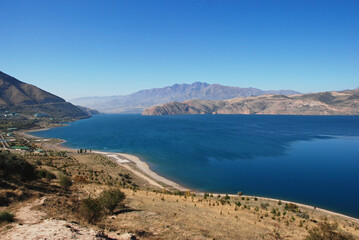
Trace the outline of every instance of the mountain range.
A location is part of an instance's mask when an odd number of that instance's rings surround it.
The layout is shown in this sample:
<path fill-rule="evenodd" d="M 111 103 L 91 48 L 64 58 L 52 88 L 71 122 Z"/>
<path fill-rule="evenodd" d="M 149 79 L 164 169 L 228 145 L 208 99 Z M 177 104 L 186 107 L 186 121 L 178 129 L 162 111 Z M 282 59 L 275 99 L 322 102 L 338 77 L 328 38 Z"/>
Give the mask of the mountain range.
<path fill-rule="evenodd" d="M 182 102 L 174 102 L 158 106 L 154 106 L 143 111 L 143 115 L 168 115 L 191 114 L 272 114 L 295 115 L 359 115 L 359 90 L 347 90 L 343 91 L 336 91 L 316 93 L 306 94 L 299 94 L 290 96 L 282 95 L 267 95 L 243 98 L 236 98 L 224 100 L 190 100 Z"/>
<path fill-rule="evenodd" d="M 44 114 L 58 118 L 85 118 L 89 116 L 89 113 L 57 96 L 30 84 L 25 83 L 5 73 L 0 71 L 0 110 L 16 112 L 31 116 L 37 113 L 40 114 Z"/>
<path fill-rule="evenodd" d="M 298 94 L 299 92 L 288 90 L 275 90 L 265 91 L 255 88 L 244 88 L 225 86 L 217 84 L 211 84 L 199 82 L 196 82 L 192 84 L 177 84 L 162 88 L 156 88 L 138 91 L 132 94 L 122 96 L 100 97 L 87 97 L 71 100 L 72 103 L 94 109 L 106 113 L 141 113 L 144 109 L 154 105 L 158 105 L 168 103 L 175 101 L 183 101 L 192 99 L 213 100 L 221 100 L 235 98 L 254 96 L 258 96 L 268 94 L 276 94 L 289 95 Z"/>

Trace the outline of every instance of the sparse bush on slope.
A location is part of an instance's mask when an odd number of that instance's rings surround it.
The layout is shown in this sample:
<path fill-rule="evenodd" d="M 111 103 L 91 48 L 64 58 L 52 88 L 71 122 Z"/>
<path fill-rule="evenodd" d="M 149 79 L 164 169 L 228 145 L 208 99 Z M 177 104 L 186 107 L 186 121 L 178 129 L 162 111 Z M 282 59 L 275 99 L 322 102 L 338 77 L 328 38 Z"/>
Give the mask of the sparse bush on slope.
<path fill-rule="evenodd" d="M 4 212 L 0 212 L 0 223 L 5 222 L 13 222 L 14 220 L 14 216 L 13 214 L 6 211 L 2 211 Z"/>
<path fill-rule="evenodd" d="M 115 209 L 120 205 L 125 198 L 125 194 L 121 191 L 118 189 L 111 189 L 103 192 L 99 198 L 100 203 L 103 208 L 107 210 L 112 214 Z"/>
<path fill-rule="evenodd" d="M 64 190 L 68 190 L 69 187 L 72 186 L 72 181 L 70 177 L 64 175 L 63 174 L 60 178 L 59 182 L 61 186 Z"/>
<path fill-rule="evenodd" d="M 102 192 L 102 194 L 97 198 L 87 198 L 81 201 L 79 206 L 78 211 L 79 216 L 85 220 L 90 223 L 95 223 L 104 213 L 106 211 L 112 214 L 115 209 L 122 203 L 125 198 L 125 194 L 118 189 L 110 189 Z"/>
<path fill-rule="evenodd" d="M 36 171 L 34 166 L 22 158 L 18 156 L 14 155 L 10 153 L 0 153 L 0 175 L 2 178 L 6 178 L 16 176 L 20 177 L 23 180 L 31 180 L 36 179 L 37 176 Z"/>
<path fill-rule="evenodd" d="M 102 208 L 98 199 L 88 198 L 81 201 L 80 204 L 78 211 L 78 214 L 89 223 L 95 223 L 102 215 Z"/>
<path fill-rule="evenodd" d="M 319 223 L 318 226 L 308 230 L 308 236 L 306 236 L 305 240 L 354 240 L 353 236 L 349 234 L 341 232 L 338 229 L 338 225 L 339 224 L 335 223 L 330 224 L 327 220 L 323 220 L 325 221 Z"/>

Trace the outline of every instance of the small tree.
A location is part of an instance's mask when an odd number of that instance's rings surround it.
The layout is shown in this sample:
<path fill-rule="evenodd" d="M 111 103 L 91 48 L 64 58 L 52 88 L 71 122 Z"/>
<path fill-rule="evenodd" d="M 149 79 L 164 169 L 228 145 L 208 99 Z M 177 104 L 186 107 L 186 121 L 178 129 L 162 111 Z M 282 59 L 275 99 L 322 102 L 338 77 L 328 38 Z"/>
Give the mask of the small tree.
<path fill-rule="evenodd" d="M 87 221 L 87 222 L 92 223 L 93 223 L 99 219 L 102 215 L 102 209 L 99 201 L 97 200 L 99 199 L 95 199 L 88 197 L 90 198 L 85 199 L 80 202 L 80 205 L 78 211 L 79 215 Z"/>
<path fill-rule="evenodd" d="M 72 182 L 70 178 L 68 176 L 62 175 L 60 178 L 59 182 L 62 188 L 64 188 L 64 190 L 68 190 L 69 187 L 72 186 Z"/>
<path fill-rule="evenodd" d="M 112 214 L 115 209 L 119 206 L 125 198 L 125 194 L 121 191 L 118 189 L 111 189 L 103 192 L 99 198 L 100 203 L 104 209 L 106 209 Z"/>

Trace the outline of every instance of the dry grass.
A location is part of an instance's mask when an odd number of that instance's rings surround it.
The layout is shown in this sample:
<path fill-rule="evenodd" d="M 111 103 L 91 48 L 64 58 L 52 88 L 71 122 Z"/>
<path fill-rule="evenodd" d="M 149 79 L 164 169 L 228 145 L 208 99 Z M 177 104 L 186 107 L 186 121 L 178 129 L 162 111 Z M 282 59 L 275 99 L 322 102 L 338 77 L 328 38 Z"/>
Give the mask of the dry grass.
<path fill-rule="evenodd" d="M 265 200 L 243 197 L 232 197 L 225 201 L 221 201 L 224 196 L 219 197 L 215 196 L 205 198 L 201 195 L 193 196 L 187 193 L 186 197 L 163 192 L 150 186 L 142 179 L 134 175 L 123 167 L 98 154 L 86 154 L 67 153 L 67 156 L 27 156 L 30 162 L 35 163 L 41 161 L 40 167 L 55 173 L 67 174 L 74 179 L 80 179 L 84 181 L 75 181 L 74 185 L 70 187 L 70 192 L 44 193 L 47 199 L 36 209 L 47 213 L 47 218 L 65 219 L 69 221 L 77 221 L 82 225 L 97 229 L 103 229 L 108 233 L 116 236 L 128 232 L 134 233 L 138 239 L 275 239 L 276 234 L 288 237 L 282 239 L 303 239 L 307 234 L 307 229 L 314 227 L 326 216 L 330 222 L 338 222 L 340 230 L 351 234 L 359 240 L 359 224 L 339 216 L 327 215 L 314 209 L 299 207 L 300 212 L 309 214 L 309 219 L 299 217 L 298 213 L 284 210 L 284 204 L 278 205 L 278 201 Z M 120 188 L 126 193 L 125 208 L 115 210 L 115 215 L 107 216 L 96 222 L 96 226 L 88 224 L 77 216 L 76 211 L 78 200 L 91 196 L 96 198 L 103 190 L 112 187 Z M 51 186 L 57 186 L 58 179 L 48 181 Z M 261 207 L 261 203 L 269 203 L 266 209 Z M 241 207 L 235 206 L 237 201 L 241 203 Z M 16 202 L 10 207 L 16 210 Z"/>

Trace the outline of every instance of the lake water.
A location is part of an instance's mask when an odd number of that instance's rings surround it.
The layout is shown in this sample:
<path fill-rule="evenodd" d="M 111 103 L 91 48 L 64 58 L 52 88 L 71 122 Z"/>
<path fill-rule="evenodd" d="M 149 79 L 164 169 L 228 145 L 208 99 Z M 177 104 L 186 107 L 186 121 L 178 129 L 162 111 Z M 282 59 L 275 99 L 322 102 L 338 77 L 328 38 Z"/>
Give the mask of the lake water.
<path fill-rule="evenodd" d="M 32 133 L 40 137 L 65 139 L 68 147 L 128 153 L 136 155 L 149 164 L 152 170 L 189 188 L 206 192 L 233 193 L 241 191 L 247 194 L 289 200 L 312 205 L 359 218 L 359 116 L 280 116 L 258 115 L 206 115 L 160 116 L 124 115 L 114 114 L 112 115 L 97 115 L 91 118 L 74 122 L 68 126 Z"/>

